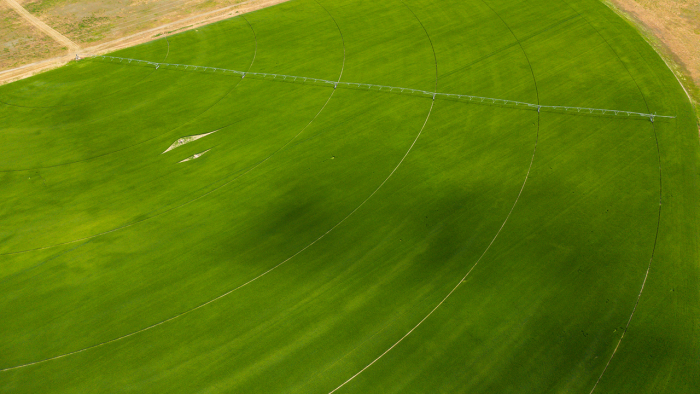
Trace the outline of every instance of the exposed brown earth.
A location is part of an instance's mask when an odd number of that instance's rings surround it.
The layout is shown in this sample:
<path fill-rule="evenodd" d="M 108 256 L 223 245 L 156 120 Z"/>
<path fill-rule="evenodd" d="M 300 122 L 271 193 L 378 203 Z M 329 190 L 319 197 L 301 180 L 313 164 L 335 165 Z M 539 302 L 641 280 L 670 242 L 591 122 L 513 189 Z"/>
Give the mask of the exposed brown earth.
<path fill-rule="evenodd" d="M 177 13 L 161 11 L 162 14 L 153 9 L 153 19 L 138 19 L 135 14 L 126 19 L 132 20 L 140 26 L 141 31 L 128 35 L 121 34 L 127 31 L 131 32 L 133 27 L 123 25 L 116 25 L 109 30 L 109 40 L 105 39 L 77 41 L 84 44 L 78 52 L 82 55 L 96 55 L 103 54 L 160 38 L 164 34 L 189 30 L 221 20 L 284 2 L 289 0 L 207 1 L 199 0 L 195 2 L 189 1 L 185 3 L 201 3 L 196 13 L 191 10 L 189 14 L 181 10 Z M 7 83 L 20 79 L 26 78 L 37 73 L 61 66 L 74 59 L 74 54 L 70 54 L 67 49 L 54 42 L 51 38 L 21 19 L 13 10 L 7 8 L 8 14 L 13 15 L 18 19 L 18 26 L 27 26 L 34 34 L 31 39 L 27 39 L 26 47 L 32 47 L 47 41 L 60 49 L 52 52 L 41 52 L 46 55 L 42 61 L 40 56 L 23 58 L 25 62 L 18 60 L 8 64 L 5 71 L 0 71 L 0 84 Z M 81 5 L 91 3 L 83 0 L 44 0 L 43 3 L 66 3 Z M 218 5 L 225 3 L 236 3 L 220 8 L 209 10 L 203 6 L 204 3 Z M 154 27 L 148 28 L 158 21 L 162 22 L 174 17 L 178 14 L 180 19 Z M 131 3 L 153 4 L 157 2 L 152 0 L 129 1 Z M 171 1 L 164 0 L 157 3 L 179 4 L 184 2 L 175 0 Z M 34 2 L 25 0 L 22 5 L 31 9 L 28 5 Z M 0 45 L 6 36 L 1 34 Z M 0 5 L 5 5 L 4 0 L 0 0 Z M 85 45 L 85 41 L 92 44 Z M 165 14 L 167 18 L 160 17 Z"/>
<path fill-rule="evenodd" d="M 67 47 L 71 51 L 80 49 L 78 45 L 40 20 L 29 12 L 15 0 L 5 0 L 7 4 L 12 8 L 24 19 L 63 46 Z"/>
<path fill-rule="evenodd" d="M 24 64 L 33 62 L 43 59 L 59 56 L 67 53 L 67 49 L 39 30 L 23 18 L 4 1 L 0 0 L 0 70 L 14 68 Z"/>
<path fill-rule="evenodd" d="M 610 0 L 612 7 L 626 16 L 639 27 L 643 34 L 664 58 L 679 78 L 687 92 L 696 105 L 696 108 L 700 114 L 700 63 L 700 0 Z"/>
<path fill-rule="evenodd" d="M 84 46 L 87 44 L 102 43 L 183 19 L 238 4 L 251 3 L 244 0 L 25 0 L 22 5 L 31 13 L 70 39 Z"/>

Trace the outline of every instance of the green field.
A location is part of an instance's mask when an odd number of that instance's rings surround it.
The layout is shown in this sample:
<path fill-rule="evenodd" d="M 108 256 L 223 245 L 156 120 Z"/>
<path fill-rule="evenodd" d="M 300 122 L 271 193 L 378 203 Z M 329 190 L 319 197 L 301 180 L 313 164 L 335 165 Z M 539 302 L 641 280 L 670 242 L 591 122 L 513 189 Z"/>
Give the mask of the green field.
<path fill-rule="evenodd" d="M 673 116 L 658 119 L 530 109 L 370 90 L 115 63 L 88 59 L 0 88 L 0 393 L 331 393 L 458 393 L 591 393 L 691 393 L 700 386 L 700 148 L 694 111 L 671 71 L 635 30 L 597 0 L 445 0 L 365 1 L 296 0 L 111 54 L 119 57 L 482 96 L 537 104 L 603 108 Z M 216 132 L 162 154 L 179 138 Z M 206 151 L 196 160 L 180 161 Z"/>

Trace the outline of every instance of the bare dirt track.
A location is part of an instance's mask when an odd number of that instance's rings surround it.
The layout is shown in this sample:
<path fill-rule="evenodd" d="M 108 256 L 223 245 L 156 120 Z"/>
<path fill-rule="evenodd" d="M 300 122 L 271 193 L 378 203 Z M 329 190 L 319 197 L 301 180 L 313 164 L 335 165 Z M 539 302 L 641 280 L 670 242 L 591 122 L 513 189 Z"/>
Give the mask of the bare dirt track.
<path fill-rule="evenodd" d="M 154 27 L 123 37 L 89 46 L 80 47 L 72 41 L 46 25 L 48 29 L 53 30 L 58 35 L 71 42 L 73 50 L 65 55 L 42 60 L 0 72 L 0 85 L 32 76 L 38 73 L 59 67 L 74 59 L 76 52 L 82 56 L 103 54 L 160 38 L 164 34 L 175 32 L 182 32 L 238 15 L 254 11 L 284 2 L 289 0 L 249 0 L 229 6 L 206 12 L 199 13 L 179 20 Z M 24 10 L 15 0 L 12 1 Z M 56 35 L 52 37 L 58 41 Z"/>

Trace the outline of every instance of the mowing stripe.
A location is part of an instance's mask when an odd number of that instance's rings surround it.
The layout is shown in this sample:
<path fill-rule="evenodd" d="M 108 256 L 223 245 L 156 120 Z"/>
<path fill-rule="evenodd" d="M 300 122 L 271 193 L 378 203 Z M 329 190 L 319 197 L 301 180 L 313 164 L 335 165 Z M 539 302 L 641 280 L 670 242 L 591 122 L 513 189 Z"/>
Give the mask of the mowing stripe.
<path fill-rule="evenodd" d="M 481 62 L 518 45 L 518 41 L 513 43 L 509 44 L 502 47 L 473 61 L 472 62 L 454 70 L 440 76 L 444 78 L 444 77 L 452 75 L 458 72 L 462 72 Z M 527 36 L 519 40 L 521 43 L 527 41 L 553 29 L 566 26 L 567 22 L 574 20 L 578 16 L 572 16 L 554 23 Z"/>
<path fill-rule="evenodd" d="M 0 284 L 8 281 L 20 275 L 35 269 L 57 258 L 72 252 L 75 250 L 80 248 L 93 241 L 89 239 L 87 242 L 77 245 L 72 248 L 58 253 L 31 266 L 25 268 L 13 273 L 6 276 L 0 279 Z"/>

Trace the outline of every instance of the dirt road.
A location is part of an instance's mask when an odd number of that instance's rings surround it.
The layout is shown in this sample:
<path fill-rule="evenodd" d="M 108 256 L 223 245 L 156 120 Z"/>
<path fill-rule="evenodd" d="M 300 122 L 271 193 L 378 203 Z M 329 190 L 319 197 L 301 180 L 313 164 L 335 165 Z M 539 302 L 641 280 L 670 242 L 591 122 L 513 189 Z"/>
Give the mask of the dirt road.
<path fill-rule="evenodd" d="M 66 47 L 72 55 L 76 53 L 80 50 L 80 46 L 75 43 L 40 20 L 26 10 L 15 0 L 5 0 L 8 5 L 12 8 L 26 20 L 52 38 L 60 44 Z"/>

